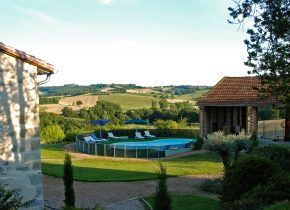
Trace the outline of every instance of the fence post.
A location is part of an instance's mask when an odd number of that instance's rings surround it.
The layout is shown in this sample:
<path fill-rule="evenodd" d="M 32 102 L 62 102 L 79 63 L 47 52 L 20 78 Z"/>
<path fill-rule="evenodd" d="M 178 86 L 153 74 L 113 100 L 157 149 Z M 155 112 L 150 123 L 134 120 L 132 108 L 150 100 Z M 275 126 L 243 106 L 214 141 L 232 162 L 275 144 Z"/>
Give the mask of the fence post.
<path fill-rule="evenodd" d="M 148 145 L 147 147 L 147 160 L 148 158 Z"/>
<path fill-rule="evenodd" d="M 114 146 L 114 158 L 115 156 L 115 144 Z"/>
<path fill-rule="evenodd" d="M 158 147 L 158 159 L 159 157 L 159 153 L 160 147 Z"/>
<path fill-rule="evenodd" d="M 124 157 L 126 158 L 127 157 L 126 154 L 126 145 L 124 148 Z"/>
<path fill-rule="evenodd" d="M 136 158 L 138 158 L 137 153 L 137 145 L 136 148 Z"/>
<path fill-rule="evenodd" d="M 275 139 L 277 139 L 277 128 L 275 123 Z"/>
<path fill-rule="evenodd" d="M 83 141 L 83 152 L 84 154 L 85 152 L 85 146 L 84 145 L 85 145 Z"/>
<path fill-rule="evenodd" d="M 104 144 L 104 156 L 106 156 L 106 144 Z"/>
<path fill-rule="evenodd" d="M 97 143 L 95 143 L 95 155 L 97 155 Z"/>

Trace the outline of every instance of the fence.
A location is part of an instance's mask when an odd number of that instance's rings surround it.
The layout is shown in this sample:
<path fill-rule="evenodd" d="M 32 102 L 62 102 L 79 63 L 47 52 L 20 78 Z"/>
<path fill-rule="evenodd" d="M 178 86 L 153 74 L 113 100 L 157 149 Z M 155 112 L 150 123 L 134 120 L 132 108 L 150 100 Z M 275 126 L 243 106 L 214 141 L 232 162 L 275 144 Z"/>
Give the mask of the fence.
<path fill-rule="evenodd" d="M 271 120 L 259 121 L 258 124 L 258 135 L 261 136 L 265 138 L 280 139 L 284 138 L 285 132 L 284 128 L 281 125 L 281 123 L 285 121 L 282 119 L 278 120 Z"/>
<path fill-rule="evenodd" d="M 88 143 L 84 141 L 77 139 L 76 142 L 77 151 L 88 154 L 102 156 L 116 157 L 133 158 L 159 158 L 164 157 L 166 156 L 166 152 L 161 150 L 160 151 L 161 147 L 157 147 L 153 149 L 151 148 L 141 149 L 137 147 L 135 149 L 129 148 L 131 149 L 125 148 L 118 148 L 117 149 L 115 145 L 112 146 L 108 144 L 92 143 Z"/>

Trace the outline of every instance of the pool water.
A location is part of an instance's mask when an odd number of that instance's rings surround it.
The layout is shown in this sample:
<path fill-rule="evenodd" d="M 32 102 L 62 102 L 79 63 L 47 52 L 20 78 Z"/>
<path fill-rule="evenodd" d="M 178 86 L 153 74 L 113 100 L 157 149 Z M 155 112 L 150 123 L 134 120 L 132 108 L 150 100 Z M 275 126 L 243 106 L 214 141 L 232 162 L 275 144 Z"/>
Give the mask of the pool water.
<path fill-rule="evenodd" d="M 187 148 L 191 146 L 196 140 L 194 139 L 161 139 L 159 140 L 147 141 L 137 142 L 139 141 L 129 142 L 123 142 L 110 144 L 110 147 L 118 149 L 128 149 L 126 150 L 135 149 L 156 149 L 160 151 L 163 151 L 173 149 L 178 149 Z"/>

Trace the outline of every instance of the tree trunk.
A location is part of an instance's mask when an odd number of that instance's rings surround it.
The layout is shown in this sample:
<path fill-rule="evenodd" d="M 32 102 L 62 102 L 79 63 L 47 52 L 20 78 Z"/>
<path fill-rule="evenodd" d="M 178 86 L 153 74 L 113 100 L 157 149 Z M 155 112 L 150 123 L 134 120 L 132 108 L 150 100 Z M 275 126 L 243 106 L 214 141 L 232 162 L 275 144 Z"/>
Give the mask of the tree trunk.
<path fill-rule="evenodd" d="M 285 112 L 285 133 L 284 140 L 286 141 L 290 141 L 290 107 L 288 106 L 287 105 Z"/>

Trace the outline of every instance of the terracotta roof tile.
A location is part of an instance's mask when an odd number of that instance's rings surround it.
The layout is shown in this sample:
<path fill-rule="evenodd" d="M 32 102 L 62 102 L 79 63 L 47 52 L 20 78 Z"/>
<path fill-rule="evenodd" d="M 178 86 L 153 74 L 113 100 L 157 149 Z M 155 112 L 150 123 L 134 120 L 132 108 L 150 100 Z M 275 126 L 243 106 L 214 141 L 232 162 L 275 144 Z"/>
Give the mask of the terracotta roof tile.
<path fill-rule="evenodd" d="M 254 87 L 258 88 L 261 85 L 260 80 L 256 77 L 224 77 L 198 102 L 198 106 L 217 106 L 221 105 L 226 106 L 262 106 L 275 104 L 278 102 L 273 98 L 265 99 L 261 99 L 258 95 L 258 91 L 254 89 Z"/>
<path fill-rule="evenodd" d="M 22 51 L 16 49 L 12 47 L 6 45 L 0 42 L 0 52 L 3 52 L 9 55 L 22 60 L 26 62 L 36 66 L 39 67 L 38 74 L 50 74 L 54 73 L 54 67 L 53 65 L 46 62 L 45 61 L 28 54 Z"/>

